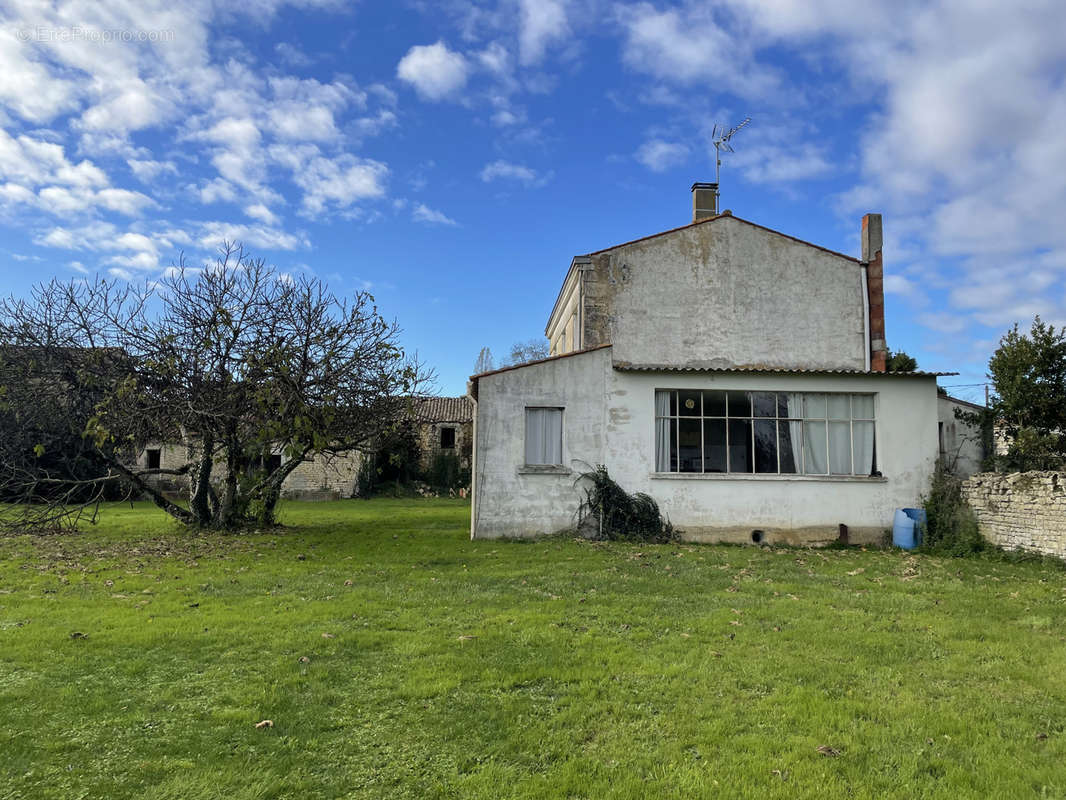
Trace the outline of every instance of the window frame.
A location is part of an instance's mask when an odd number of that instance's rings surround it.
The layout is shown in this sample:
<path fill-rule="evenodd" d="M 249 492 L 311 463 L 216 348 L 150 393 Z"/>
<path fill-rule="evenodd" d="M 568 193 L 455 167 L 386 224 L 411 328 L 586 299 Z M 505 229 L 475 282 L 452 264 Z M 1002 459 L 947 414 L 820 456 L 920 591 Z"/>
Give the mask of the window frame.
<path fill-rule="evenodd" d="M 534 470 L 556 470 L 565 468 L 563 451 L 565 422 L 565 407 L 550 405 L 533 405 L 523 407 L 523 438 L 522 463 L 524 468 Z M 528 461 L 529 412 L 538 410 L 555 411 L 559 413 L 559 463 L 537 463 Z"/>
<path fill-rule="evenodd" d="M 883 479 L 878 463 L 877 391 L 790 391 L 777 389 L 689 388 L 656 388 L 654 392 L 653 413 L 653 477 L 687 477 L 850 480 Z M 699 422 L 698 469 L 683 469 L 681 425 L 682 421 Z M 825 472 L 808 472 L 807 434 L 809 422 L 823 427 Z M 759 423 L 773 423 L 776 470 L 758 470 L 759 452 L 757 430 Z M 800 463 L 794 471 L 782 471 L 782 426 L 797 423 L 800 427 L 799 439 L 792 442 L 792 448 L 799 447 Z M 848 460 L 850 472 L 835 471 L 831 425 L 848 424 Z M 871 472 L 855 472 L 857 423 L 871 426 L 870 454 Z M 721 423 L 724 436 L 719 444 L 716 437 L 714 444 L 723 450 L 724 468 L 708 470 L 708 421 Z M 733 423 L 747 423 L 746 441 L 738 446 L 744 447 L 748 470 L 733 471 L 734 446 L 732 438 L 736 427 Z M 800 416 L 782 415 L 783 395 L 797 395 L 800 400 Z M 670 420 L 667 433 L 670 450 L 664 460 L 660 453 L 660 422 L 664 419 Z M 832 409 L 832 398 L 846 397 L 848 401 L 847 417 L 835 416 Z M 759 395 L 771 397 L 774 414 L 756 413 L 756 401 Z M 721 413 L 708 414 L 707 397 L 708 393 L 721 393 Z M 732 401 L 740 394 L 746 395 L 747 414 L 732 415 Z M 687 414 L 682 414 L 682 403 L 692 399 L 682 395 L 698 395 L 699 406 Z M 821 398 L 823 413 L 807 415 L 809 398 Z M 659 395 L 662 391 L 669 393 L 665 416 L 659 413 Z M 856 406 L 855 397 L 869 398 L 869 416 Z M 665 463 L 667 470 L 660 469 L 660 463 Z"/>

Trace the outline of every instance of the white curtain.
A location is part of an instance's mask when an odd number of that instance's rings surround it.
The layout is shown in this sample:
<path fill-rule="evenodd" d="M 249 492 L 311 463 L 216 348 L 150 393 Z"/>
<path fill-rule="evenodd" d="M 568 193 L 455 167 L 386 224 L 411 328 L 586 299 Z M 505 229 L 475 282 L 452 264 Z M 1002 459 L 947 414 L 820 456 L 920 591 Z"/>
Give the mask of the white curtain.
<path fill-rule="evenodd" d="M 850 422 L 839 421 L 830 421 L 829 426 L 829 441 L 830 473 L 840 475 L 852 474 L 851 451 Z"/>
<path fill-rule="evenodd" d="M 810 474 L 828 474 L 827 453 L 826 424 L 823 420 L 814 422 L 804 422 L 804 431 L 803 444 L 805 463 L 805 473 Z"/>
<path fill-rule="evenodd" d="M 657 390 L 655 396 L 656 430 L 656 472 L 670 472 L 670 432 L 671 420 L 667 418 L 670 410 L 670 391 Z"/>
<path fill-rule="evenodd" d="M 535 465 L 562 465 L 562 408 L 526 408 L 526 427 L 525 456 L 526 464 Z"/>
<path fill-rule="evenodd" d="M 854 471 L 858 475 L 869 475 L 873 473 L 874 467 L 874 422 L 856 421 L 853 425 Z"/>
<path fill-rule="evenodd" d="M 803 395 L 799 393 L 788 393 L 787 398 L 787 414 L 791 418 L 788 424 L 792 449 L 792 455 L 795 473 L 803 473 L 802 455 L 803 445 L 803 431 L 801 419 L 803 415 Z"/>

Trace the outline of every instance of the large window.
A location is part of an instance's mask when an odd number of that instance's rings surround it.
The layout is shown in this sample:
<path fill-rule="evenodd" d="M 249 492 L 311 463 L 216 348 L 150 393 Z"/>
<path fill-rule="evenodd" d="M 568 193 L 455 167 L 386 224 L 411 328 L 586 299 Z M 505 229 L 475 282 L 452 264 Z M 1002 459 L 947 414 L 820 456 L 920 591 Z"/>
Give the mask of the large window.
<path fill-rule="evenodd" d="M 558 466 L 562 464 L 562 421 L 563 409 L 550 407 L 527 407 L 525 425 L 525 464 L 533 466 Z"/>
<path fill-rule="evenodd" d="M 840 475 L 870 476 L 876 473 L 874 430 L 874 399 L 872 394 L 754 392 L 744 391 L 657 390 L 655 395 L 656 415 L 656 468 L 657 472 Z"/>

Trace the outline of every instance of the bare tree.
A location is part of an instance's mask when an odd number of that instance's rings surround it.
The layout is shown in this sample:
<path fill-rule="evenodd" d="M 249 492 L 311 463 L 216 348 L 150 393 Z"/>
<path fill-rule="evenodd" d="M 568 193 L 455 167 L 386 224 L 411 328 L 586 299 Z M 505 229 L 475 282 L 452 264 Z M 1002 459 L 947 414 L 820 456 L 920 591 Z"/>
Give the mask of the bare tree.
<path fill-rule="evenodd" d="M 398 346 L 398 327 L 385 321 L 366 291 L 341 300 L 315 277 L 286 278 L 236 246 L 226 245 L 212 268 L 198 270 L 179 265 L 158 283 L 136 287 L 102 279 L 87 283 L 54 281 L 36 288 L 28 300 L 9 299 L 0 303 L 0 346 L 7 355 L 0 383 L 7 423 L 26 419 L 34 396 L 47 398 L 46 406 L 65 409 L 65 436 L 78 435 L 99 474 L 86 476 L 44 467 L 41 457 L 50 445 L 30 441 L 48 429 L 41 418 L 19 442 L 4 447 L 0 494 L 38 502 L 20 505 L 20 526 L 54 525 L 74 519 L 116 482 L 151 499 L 163 510 L 186 524 L 228 529 L 248 523 L 273 524 L 283 481 L 301 462 L 314 456 L 365 448 L 403 416 L 403 407 L 430 379 Z M 189 456 L 179 466 L 149 469 L 136 465 L 136 455 L 150 442 L 181 443 Z M 172 501 L 155 483 L 159 475 L 183 476 L 189 483 L 188 509 Z"/>
<path fill-rule="evenodd" d="M 474 374 L 479 374 L 490 371 L 495 370 L 495 363 L 490 348 L 484 346 L 480 351 L 474 366 Z"/>
<path fill-rule="evenodd" d="M 527 341 L 514 343 L 511 348 L 508 358 L 504 362 L 504 366 L 515 366 L 549 357 L 549 349 L 547 341 L 541 338 L 534 338 Z"/>

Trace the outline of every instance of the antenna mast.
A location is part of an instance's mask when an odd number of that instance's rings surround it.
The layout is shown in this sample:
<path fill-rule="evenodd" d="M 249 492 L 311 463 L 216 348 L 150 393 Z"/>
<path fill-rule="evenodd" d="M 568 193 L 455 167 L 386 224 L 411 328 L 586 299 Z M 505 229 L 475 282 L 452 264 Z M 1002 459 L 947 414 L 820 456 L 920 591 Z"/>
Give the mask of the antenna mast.
<path fill-rule="evenodd" d="M 721 149 L 731 153 L 735 152 L 729 142 L 735 134 L 751 122 L 751 117 L 746 117 L 743 121 L 727 131 L 723 127 L 721 133 L 716 123 L 712 131 L 712 139 L 716 154 L 715 186 L 720 187 L 720 171 L 721 161 L 720 157 Z M 717 195 L 714 209 L 718 210 Z M 720 194 L 720 190 L 716 189 L 716 194 Z"/>

